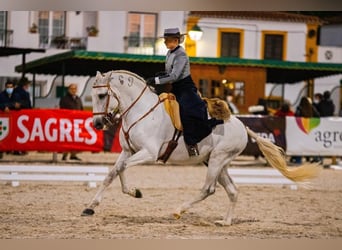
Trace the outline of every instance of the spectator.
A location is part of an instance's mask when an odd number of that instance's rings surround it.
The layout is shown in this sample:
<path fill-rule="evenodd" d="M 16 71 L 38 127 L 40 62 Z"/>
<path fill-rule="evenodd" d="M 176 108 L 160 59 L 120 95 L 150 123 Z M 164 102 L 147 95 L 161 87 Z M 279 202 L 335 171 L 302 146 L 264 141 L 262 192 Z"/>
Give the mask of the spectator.
<path fill-rule="evenodd" d="M 226 97 L 226 101 L 230 110 L 232 114 L 238 114 L 239 112 L 238 108 L 237 107 L 234 103 L 233 101 L 234 97 L 233 94 L 229 93 L 228 94 Z"/>
<path fill-rule="evenodd" d="M 320 117 L 320 115 L 319 113 L 312 103 L 311 98 L 307 97 L 302 97 L 299 104 L 296 109 L 295 116 L 310 118 L 313 117 Z"/>
<path fill-rule="evenodd" d="M 307 97 L 302 97 L 299 104 L 296 109 L 295 116 L 299 117 L 310 118 L 314 117 L 318 117 L 320 116 L 319 113 L 315 107 L 312 103 L 311 98 Z M 290 161 L 295 163 L 300 164 L 302 163 L 302 157 L 300 156 L 295 156 L 291 157 Z M 322 160 L 321 157 L 316 156 L 310 161 L 314 162 L 318 162 Z M 309 157 L 307 157 L 305 158 L 309 161 L 310 160 Z"/>
<path fill-rule="evenodd" d="M 5 84 L 5 90 L 3 90 L 0 94 L 0 108 L 3 112 L 8 113 L 11 111 L 9 110 L 16 110 L 20 109 L 20 100 L 19 96 L 15 93 L 14 92 L 14 85 L 13 81 L 7 81 Z M 4 158 L 3 157 L 3 152 L 0 152 L 0 159 Z"/>
<path fill-rule="evenodd" d="M 334 115 L 335 107 L 334 103 L 333 102 L 330 97 L 331 95 L 330 91 L 325 91 L 323 94 L 323 98 L 319 104 L 318 105 L 318 112 L 319 112 L 321 117 L 327 117 L 332 116 Z"/>
<path fill-rule="evenodd" d="M 31 109 L 32 107 L 30 95 L 29 90 L 30 83 L 27 79 L 23 78 L 25 79 L 21 79 L 18 85 L 14 90 L 14 93 L 16 93 L 19 95 L 20 99 L 20 108 L 23 109 Z"/>
<path fill-rule="evenodd" d="M 14 88 L 15 86 L 13 82 L 11 81 L 7 81 L 5 85 L 5 90 L 0 93 L 0 109 L 5 112 L 7 113 L 11 110 L 16 110 L 20 109 L 20 98 L 18 94 L 16 93 L 14 93 Z"/>
<path fill-rule="evenodd" d="M 319 112 L 319 110 L 318 106 L 320 102 L 321 102 L 323 98 L 323 94 L 319 93 L 315 93 L 313 99 L 313 104 L 317 111 Z"/>
<path fill-rule="evenodd" d="M 77 85 L 73 83 L 71 83 L 68 87 L 68 91 L 66 95 L 65 96 L 61 98 L 59 105 L 61 109 L 62 109 L 83 110 L 83 106 L 82 101 L 78 95 L 77 94 Z M 80 161 L 81 159 L 77 157 L 76 153 L 77 152 L 74 151 L 70 152 L 70 159 L 72 160 L 76 160 Z M 64 152 L 62 158 L 63 161 L 67 160 L 68 153 L 66 152 Z"/>
<path fill-rule="evenodd" d="M 293 116 L 296 114 L 290 109 L 290 105 L 286 102 L 284 102 L 280 107 L 274 114 L 275 116 L 284 117 L 289 116 Z"/>

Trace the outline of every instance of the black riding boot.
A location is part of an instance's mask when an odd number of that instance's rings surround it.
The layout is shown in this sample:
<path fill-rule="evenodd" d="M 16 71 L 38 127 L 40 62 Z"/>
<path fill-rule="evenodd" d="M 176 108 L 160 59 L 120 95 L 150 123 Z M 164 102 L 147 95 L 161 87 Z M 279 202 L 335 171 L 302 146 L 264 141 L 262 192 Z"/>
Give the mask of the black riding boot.
<path fill-rule="evenodd" d="M 195 145 L 186 145 L 187 147 L 188 153 L 190 157 L 194 157 L 199 155 L 199 152 L 197 144 L 193 144 Z"/>

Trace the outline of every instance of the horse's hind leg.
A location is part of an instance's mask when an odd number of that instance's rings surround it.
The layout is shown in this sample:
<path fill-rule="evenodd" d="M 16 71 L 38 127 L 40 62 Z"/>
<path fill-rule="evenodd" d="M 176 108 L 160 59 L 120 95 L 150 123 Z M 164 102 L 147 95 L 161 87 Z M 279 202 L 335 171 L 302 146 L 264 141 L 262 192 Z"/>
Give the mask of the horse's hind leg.
<path fill-rule="evenodd" d="M 218 182 L 223 186 L 227 193 L 230 200 L 230 202 L 228 210 L 226 215 L 223 220 L 215 221 L 215 224 L 224 226 L 225 225 L 231 225 L 232 221 L 233 213 L 236 205 L 238 194 L 238 189 L 229 175 L 227 169 L 227 167 L 228 166 L 224 167 L 220 174 L 218 178 Z"/>
<path fill-rule="evenodd" d="M 217 159 L 213 160 L 212 157 L 209 161 L 207 174 L 204 186 L 201 190 L 199 195 L 192 200 L 184 203 L 179 207 L 176 210 L 173 214 L 176 219 L 180 218 L 182 213 L 184 213 L 189 209 L 195 204 L 205 199 L 209 196 L 213 194 L 215 191 L 218 176 L 220 173 L 223 165 L 219 163 L 223 161 L 221 161 Z M 212 156 L 214 155 L 212 152 Z"/>

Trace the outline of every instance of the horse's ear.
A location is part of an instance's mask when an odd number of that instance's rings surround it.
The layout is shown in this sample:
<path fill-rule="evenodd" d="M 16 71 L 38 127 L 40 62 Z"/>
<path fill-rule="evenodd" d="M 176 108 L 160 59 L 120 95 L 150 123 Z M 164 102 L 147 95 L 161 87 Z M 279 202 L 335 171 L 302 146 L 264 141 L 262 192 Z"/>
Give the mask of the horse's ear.
<path fill-rule="evenodd" d="M 96 77 L 101 77 L 102 75 L 98 70 L 96 73 Z"/>

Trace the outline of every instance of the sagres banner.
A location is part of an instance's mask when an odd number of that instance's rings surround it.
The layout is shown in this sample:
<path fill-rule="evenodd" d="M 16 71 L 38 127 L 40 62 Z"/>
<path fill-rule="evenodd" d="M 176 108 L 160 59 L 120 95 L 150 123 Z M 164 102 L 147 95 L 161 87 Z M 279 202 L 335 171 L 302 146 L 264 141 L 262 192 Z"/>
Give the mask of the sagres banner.
<path fill-rule="evenodd" d="M 13 111 L 8 114 L 4 113 L 0 113 L 0 151 L 7 151 L 16 150 L 23 151 L 27 150 L 50 151 L 57 152 L 73 150 L 80 151 L 102 151 L 104 147 L 103 142 L 103 131 L 97 131 L 92 124 L 92 113 L 88 111 L 65 110 L 59 109 L 34 109 L 30 110 Z"/>
<path fill-rule="evenodd" d="M 311 155 L 334 156 L 342 156 L 342 118 L 336 117 L 313 118 L 291 117 L 286 117 L 286 128 L 287 154 L 292 155 Z"/>

